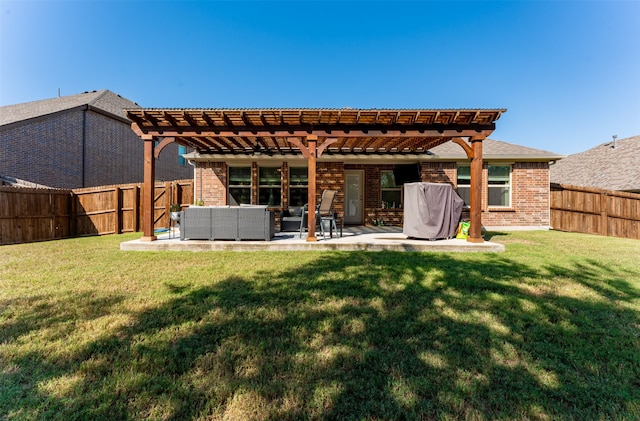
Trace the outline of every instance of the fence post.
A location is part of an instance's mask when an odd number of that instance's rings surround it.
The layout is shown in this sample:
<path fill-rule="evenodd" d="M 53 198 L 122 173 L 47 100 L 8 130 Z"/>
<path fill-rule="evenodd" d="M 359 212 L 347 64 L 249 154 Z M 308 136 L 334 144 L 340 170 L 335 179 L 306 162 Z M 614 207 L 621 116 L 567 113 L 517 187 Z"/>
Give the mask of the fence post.
<path fill-rule="evenodd" d="M 134 232 L 140 232 L 140 205 L 141 207 L 140 200 L 140 188 L 138 184 L 134 185 L 133 193 L 134 197 L 133 202 L 134 200 L 133 208 Z"/>
<path fill-rule="evenodd" d="M 164 194 L 165 200 L 165 208 L 164 213 L 162 219 L 162 227 L 170 226 L 170 208 L 172 203 L 173 197 L 173 188 L 172 190 L 173 183 L 168 180 L 165 184 L 165 190 Z"/>
<path fill-rule="evenodd" d="M 68 196 L 69 198 L 69 206 L 68 204 L 69 212 L 69 237 L 74 239 L 77 235 L 77 214 L 76 193 L 70 192 Z"/>
<path fill-rule="evenodd" d="M 120 193 L 121 189 L 119 187 L 115 187 L 114 190 L 115 216 L 114 214 L 115 232 L 117 235 L 122 233 L 121 225 L 122 219 L 121 211 L 122 212 L 121 206 Z"/>
<path fill-rule="evenodd" d="M 600 192 L 600 203 L 601 207 L 600 212 L 601 210 L 600 229 L 601 235 L 606 236 L 608 235 L 608 195 L 604 192 Z"/>

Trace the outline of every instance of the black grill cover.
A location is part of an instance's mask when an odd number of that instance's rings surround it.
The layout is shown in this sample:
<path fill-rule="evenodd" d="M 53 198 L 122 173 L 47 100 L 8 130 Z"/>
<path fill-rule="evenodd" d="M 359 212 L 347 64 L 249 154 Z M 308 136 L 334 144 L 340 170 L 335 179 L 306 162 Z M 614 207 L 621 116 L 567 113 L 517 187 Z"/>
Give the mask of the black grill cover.
<path fill-rule="evenodd" d="M 464 202 L 450 184 L 417 182 L 404 184 L 404 213 L 403 234 L 409 237 L 432 240 L 450 238 L 455 237 Z"/>

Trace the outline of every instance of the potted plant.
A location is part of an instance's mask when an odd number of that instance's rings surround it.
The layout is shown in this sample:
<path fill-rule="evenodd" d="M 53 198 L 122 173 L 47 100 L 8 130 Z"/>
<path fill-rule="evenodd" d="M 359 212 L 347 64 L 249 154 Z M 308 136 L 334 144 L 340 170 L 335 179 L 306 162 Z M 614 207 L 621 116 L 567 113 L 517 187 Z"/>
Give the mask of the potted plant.
<path fill-rule="evenodd" d="M 181 206 L 178 204 L 172 204 L 170 207 L 170 218 L 175 221 L 179 221 L 180 219 Z"/>

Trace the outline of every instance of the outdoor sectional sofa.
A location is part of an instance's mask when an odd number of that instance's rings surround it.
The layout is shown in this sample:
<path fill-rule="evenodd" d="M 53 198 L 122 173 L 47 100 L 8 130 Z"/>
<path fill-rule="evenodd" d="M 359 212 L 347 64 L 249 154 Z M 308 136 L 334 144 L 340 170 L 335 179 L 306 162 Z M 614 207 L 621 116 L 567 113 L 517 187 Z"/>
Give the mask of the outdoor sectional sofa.
<path fill-rule="evenodd" d="M 275 216 L 273 211 L 267 210 L 266 206 L 196 206 L 187 208 L 183 211 L 180 220 L 180 239 L 233 240 L 261 240 L 270 241 L 274 235 L 275 229 Z"/>

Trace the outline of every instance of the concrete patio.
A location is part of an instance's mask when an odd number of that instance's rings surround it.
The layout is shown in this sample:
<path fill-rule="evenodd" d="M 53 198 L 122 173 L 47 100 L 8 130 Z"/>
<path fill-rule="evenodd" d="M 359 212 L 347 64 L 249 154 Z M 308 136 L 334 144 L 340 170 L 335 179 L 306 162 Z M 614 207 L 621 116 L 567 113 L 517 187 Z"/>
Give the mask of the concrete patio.
<path fill-rule="evenodd" d="M 458 239 L 440 240 L 431 241 L 427 240 L 408 239 L 402 232 L 402 228 L 387 226 L 380 227 L 374 226 L 353 226 L 344 228 L 343 236 L 338 238 L 331 238 L 327 236 L 326 240 L 318 233 L 318 242 L 306 242 L 306 232 L 301 239 L 297 233 L 287 232 L 282 233 L 277 232 L 271 241 L 220 241 L 192 240 L 180 241 L 180 235 L 176 228 L 173 232 L 159 233 L 157 241 L 147 241 L 135 240 L 121 243 L 121 250 L 126 251 L 264 251 L 326 251 L 330 250 L 349 251 L 405 251 L 424 252 L 428 251 L 447 252 L 504 252 L 504 245 L 486 241 L 482 243 L 473 243 Z"/>

